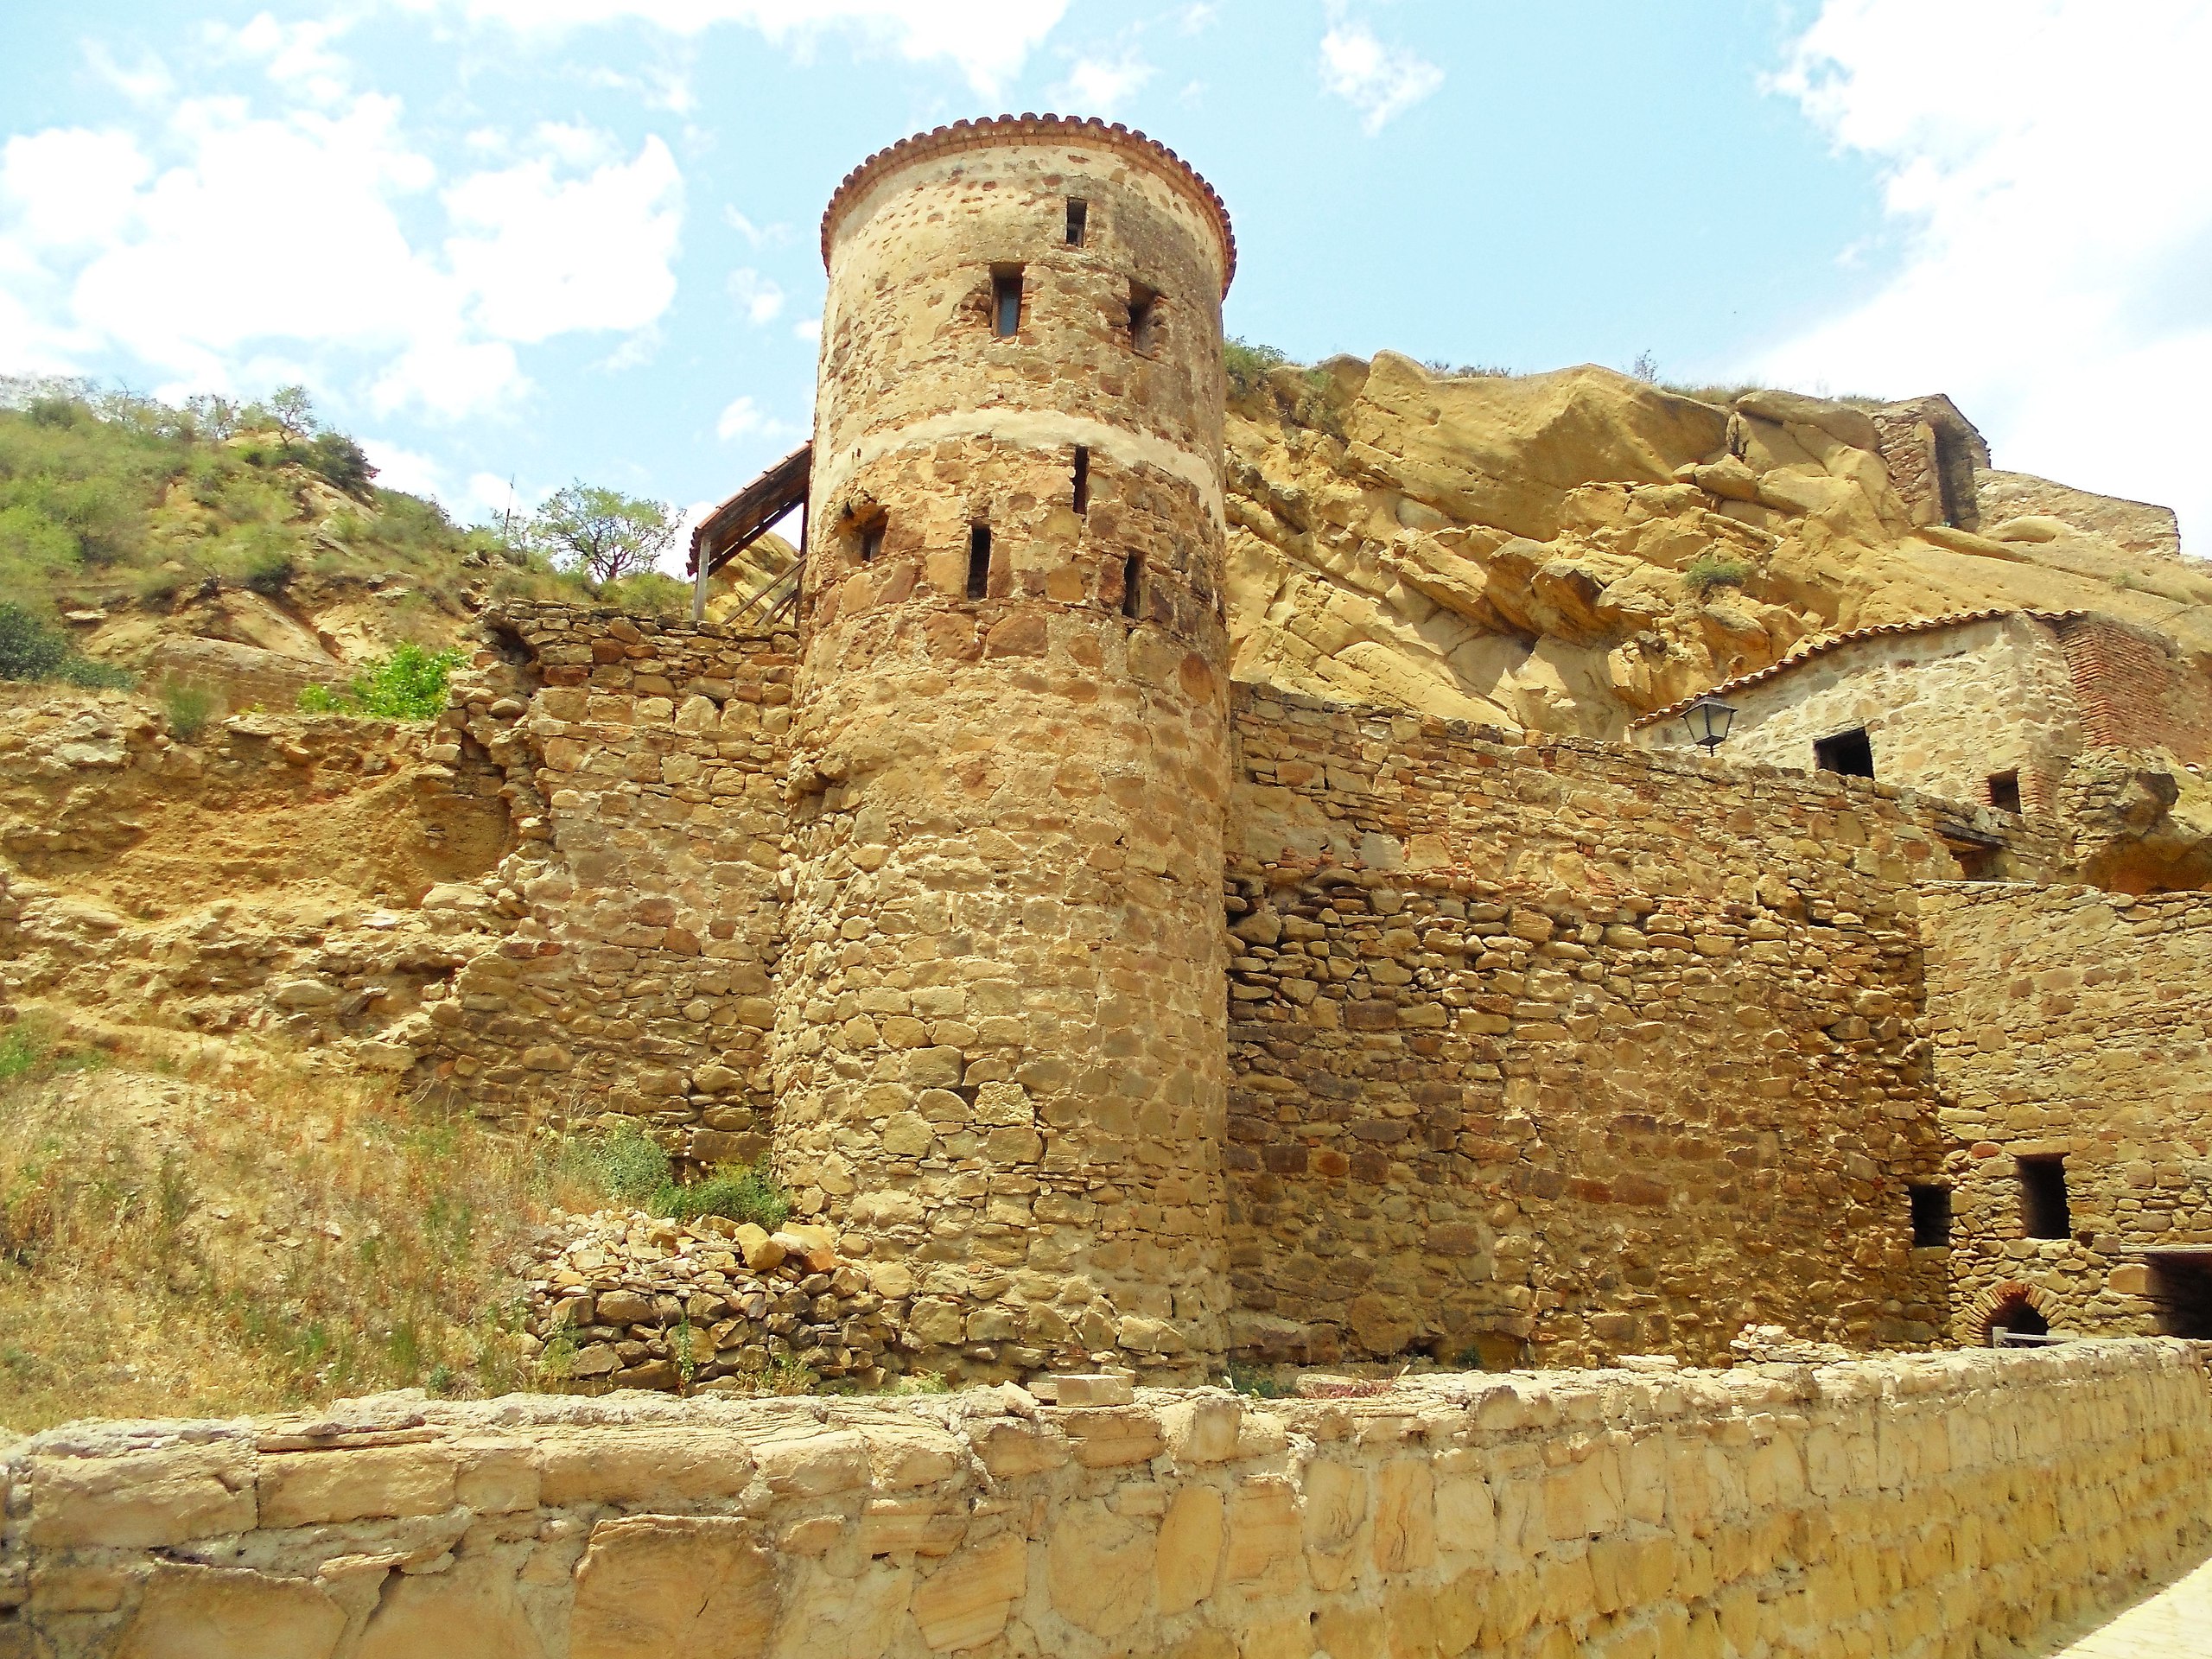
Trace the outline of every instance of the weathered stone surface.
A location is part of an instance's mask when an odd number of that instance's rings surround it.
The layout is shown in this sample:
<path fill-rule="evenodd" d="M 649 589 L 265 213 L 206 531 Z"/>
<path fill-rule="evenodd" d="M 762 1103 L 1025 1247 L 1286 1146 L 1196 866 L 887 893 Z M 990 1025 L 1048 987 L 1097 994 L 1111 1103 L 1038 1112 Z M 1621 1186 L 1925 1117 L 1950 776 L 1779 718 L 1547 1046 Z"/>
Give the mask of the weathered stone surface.
<path fill-rule="evenodd" d="M 106 1457 L 44 1457 L 29 1470 L 31 1500 L 30 1537 L 41 1547 L 98 1543 L 124 1547 L 169 1546 L 200 1538 L 250 1530 L 256 1523 L 252 1450 L 249 1443 L 225 1438 L 208 1444 L 160 1452 L 127 1452 Z"/>
<path fill-rule="evenodd" d="M 774 1559 L 751 1522 L 736 1517 L 635 1516 L 600 1522 L 576 1571 L 574 1610 L 570 1617 L 569 1659 L 758 1659 L 766 1653 L 779 1619 Z"/>
<path fill-rule="evenodd" d="M 52 1543 L 15 1528 L 0 1545 L 0 1584 L 29 1587 L 7 1625 L 43 1659 L 410 1659 L 445 1653 L 501 1659 L 928 1659 L 928 1655 L 1023 1651 L 1066 1659 L 1330 1652 L 1611 1652 L 1622 1630 L 1753 1649 L 1819 1638 L 1900 1659 L 1948 1659 L 1995 1630 L 2031 1649 L 2054 1623 L 2113 1603 L 2212 1544 L 2197 1476 L 2212 1449 L 2212 1387 L 2196 1345 L 2135 1339 L 2058 1348 L 1695 1370 L 1440 1374 L 1302 1399 L 1238 1401 L 1243 1424 L 1227 1455 L 1186 1461 L 1176 1450 L 1221 1393 L 1148 1391 L 1131 1408 L 1041 1408 L 995 1388 L 942 1396 L 726 1402 L 514 1396 L 490 1402 L 410 1402 L 419 1446 L 341 1446 L 310 1455 L 363 1471 L 321 1491 L 363 1491 L 394 1476 L 394 1448 L 463 1468 L 488 1445 L 539 1452 L 549 1471 L 588 1465 L 607 1474 L 712 1447 L 679 1478 L 548 1481 L 536 1507 L 321 1525 L 265 1525 L 223 1541 L 222 1569 L 166 1560 L 172 1547 L 88 1535 Z M 0 1453 L 0 1479 L 12 1490 L 70 1443 L 87 1462 L 130 1457 L 143 1484 L 174 1491 L 205 1471 L 187 1426 L 134 1424 L 55 1430 Z M 968 1452 L 1084 1419 L 1150 1425 L 1152 1459 L 1088 1467 L 1065 1456 L 1001 1462 L 986 1480 Z M 283 1471 L 302 1453 L 258 1454 Z"/>

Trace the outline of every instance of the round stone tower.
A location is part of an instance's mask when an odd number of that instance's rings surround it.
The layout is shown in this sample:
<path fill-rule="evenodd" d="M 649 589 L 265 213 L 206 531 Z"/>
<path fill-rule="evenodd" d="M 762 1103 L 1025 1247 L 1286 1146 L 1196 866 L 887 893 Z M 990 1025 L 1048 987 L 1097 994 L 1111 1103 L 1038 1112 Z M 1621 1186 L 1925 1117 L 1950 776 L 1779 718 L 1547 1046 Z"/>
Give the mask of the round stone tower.
<path fill-rule="evenodd" d="M 830 1216 L 923 1349 L 913 1363 L 982 1377 L 1113 1363 L 1166 1381 L 1218 1363 L 1230 1305 L 1220 1160 L 1226 1092 L 1222 839 L 1228 779 L 1221 305 L 1235 246 L 1220 200 L 1173 151 L 1119 125 L 1027 115 L 944 127 L 879 152 L 842 181 L 823 220 L 829 283 L 820 356 L 791 788 L 794 818 L 774 1045 L 779 1167 L 805 1207 Z"/>

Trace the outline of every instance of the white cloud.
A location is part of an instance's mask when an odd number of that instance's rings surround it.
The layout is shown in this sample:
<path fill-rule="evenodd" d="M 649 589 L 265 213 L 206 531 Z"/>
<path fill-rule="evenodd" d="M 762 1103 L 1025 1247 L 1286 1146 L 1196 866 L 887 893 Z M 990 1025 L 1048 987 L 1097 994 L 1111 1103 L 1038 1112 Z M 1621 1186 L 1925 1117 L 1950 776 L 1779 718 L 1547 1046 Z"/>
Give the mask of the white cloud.
<path fill-rule="evenodd" d="M 725 206 L 724 219 L 728 225 L 745 237 L 750 245 L 757 249 L 764 245 L 780 245 L 791 240 L 791 230 L 788 225 L 778 221 L 765 226 L 757 226 L 747 216 L 734 207 Z"/>
<path fill-rule="evenodd" d="M 681 181 L 673 156 L 659 137 L 649 137 L 633 162 L 605 163 L 582 179 L 558 179 L 550 159 L 464 179 L 443 195 L 448 214 L 462 233 L 447 241 L 446 251 L 455 277 L 474 294 L 474 313 L 489 334 L 528 344 L 575 329 L 640 329 L 662 314 L 675 295 L 674 259 L 681 222 Z"/>
<path fill-rule="evenodd" d="M 740 396 L 722 410 L 716 426 L 717 435 L 727 442 L 746 437 L 772 439 L 798 436 L 802 429 L 766 415 L 751 396 Z"/>
<path fill-rule="evenodd" d="M 912 61 L 950 60 L 980 95 L 995 98 L 1065 14 L 1068 0 L 397 0 L 412 10 L 457 9 L 475 22 L 499 23 L 520 32 L 554 33 L 597 24 L 634 20 L 677 35 L 691 35 L 721 23 L 751 27 L 776 45 L 809 54 L 823 35 L 833 30 L 856 35 L 867 48 L 893 52 Z"/>
<path fill-rule="evenodd" d="M 1332 8 L 1332 22 L 1320 45 L 1320 72 L 1324 90 L 1350 103 L 1362 115 L 1363 130 L 1373 135 L 1395 116 L 1436 92 L 1445 79 L 1443 70 L 1408 50 L 1385 47 L 1363 23 L 1346 20 Z"/>
<path fill-rule="evenodd" d="M 1086 56 L 1075 60 L 1065 80 L 1052 91 L 1060 108 L 1071 114 L 1112 117 L 1154 75 L 1153 67 L 1131 52 L 1117 59 Z"/>
<path fill-rule="evenodd" d="M 772 321 L 781 313 L 786 296 L 778 284 L 750 267 L 741 267 L 732 271 L 728 283 L 729 294 L 752 325 L 759 327 Z"/>
<path fill-rule="evenodd" d="M 449 487 L 445 468 L 434 458 L 384 440 L 364 438 L 360 446 L 378 472 L 376 482 L 382 487 L 428 498 L 442 498 Z"/>
<path fill-rule="evenodd" d="M 1889 395 L 1948 391 L 1991 438 L 1998 465 L 2176 506 L 2197 539 L 2212 525 L 2212 476 L 2204 470 L 2200 390 L 2212 370 L 2212 171 L 2186 159 L 2202 153 L 2202 88 L 2212 59 L 2212 10 L 2196 0 L 2139 0 L 2120 10 L 2100 0 L 1828 0 L 1770 87 L 1796 99 L 1840 148 L 1872 156 L 1885 170 L 1885 205 L 1904 245 L 1894 274 L 1869 300 L 1767 351 L 1748 366 L 1764 378 Z"/>
<path fill-rule="evenodd" d="M 56 128 L 11 138 L 0 152 L 0 358 L 51 369 L 124 353 L 162 381 L 165 393 L 262 391 L 276 365 L 342 403 L 360 390 L 381 414 L 414 404 L 453 418 L 511 404 L 529 385 L 515 348 L 568 332 L 646 329 L 668 307 L 681 211 L 681 181 L 667 146 L 651 137 L 626 162 L 606 136 L 575 128 L 545 129 L 518 148 L 524 161 L 457 179 L 435 197 L 440 170 L 405 130 L 397 99 L 342 90 L 352 68 L 329 48 L 334 29 L 278 25 L 264 16 L 209 36 L 219 51 L 264 64 L 275 99 L 224 95 L 173 100 L 104 131 Z M 444 207 L 445 241 L 414 228 Z M 605 156 L 582 175 L 563 156 Z"/>
<path fill-rule="evenodd" d="M 819 316 L 810 316 L 795 322 L 792 327 L 792 332 L 795 337 L 812 342 L 819 342 L 822 332 L 822 323 Z"/>

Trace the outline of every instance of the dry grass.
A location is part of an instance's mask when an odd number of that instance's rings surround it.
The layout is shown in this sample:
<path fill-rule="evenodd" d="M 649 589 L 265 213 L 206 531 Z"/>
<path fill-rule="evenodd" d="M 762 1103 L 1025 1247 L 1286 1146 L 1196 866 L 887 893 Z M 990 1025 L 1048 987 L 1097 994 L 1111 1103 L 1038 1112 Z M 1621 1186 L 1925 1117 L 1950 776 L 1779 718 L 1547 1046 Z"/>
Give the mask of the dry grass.
<path fill-rule="evenodd" d="M 278 1057 L 232 1056 L 219 1074 L 182 1075 L 140 1060 L 71 1052 L 18 1027 L 0 1036 L 0 1423 L 22 1431 L 90 1415 L 188 1414 L 270 1409 L 381 1389 L 421 1386 L 445 1395 L 493 1394 L 534 1384 L 508 1265 L 551 1208 L 591 1204 L 554 1152 L 495 1134 L 467 1119 L 411 1108 L 374 1083 L 327 1077 Z"/>

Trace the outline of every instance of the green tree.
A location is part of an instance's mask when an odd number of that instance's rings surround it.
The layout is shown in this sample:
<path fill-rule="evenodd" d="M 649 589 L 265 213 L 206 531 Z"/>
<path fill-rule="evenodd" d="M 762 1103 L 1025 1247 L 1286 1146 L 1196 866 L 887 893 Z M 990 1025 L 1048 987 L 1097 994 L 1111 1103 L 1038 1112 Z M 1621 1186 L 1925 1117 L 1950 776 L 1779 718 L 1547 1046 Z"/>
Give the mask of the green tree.
<path fill-rule="evenodd" d="M 575 571 L 598 585 L 651 569 L 675 539 L 681 521 L 668 504 L 627 497 L 613 490 L 578 481 L 552 495 L 531 518 L 528 531 L 529 543 L 558 567 Z"/>

